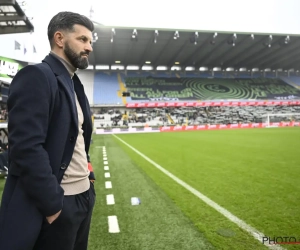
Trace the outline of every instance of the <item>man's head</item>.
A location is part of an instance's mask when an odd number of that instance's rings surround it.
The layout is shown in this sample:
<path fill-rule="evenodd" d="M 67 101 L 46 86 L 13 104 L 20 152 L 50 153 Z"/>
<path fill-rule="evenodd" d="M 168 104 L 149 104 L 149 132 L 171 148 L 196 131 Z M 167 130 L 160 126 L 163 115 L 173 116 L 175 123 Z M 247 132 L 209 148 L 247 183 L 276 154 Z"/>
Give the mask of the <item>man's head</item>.
<path fill-rule="evenodd" d="M 52 18 L 48 26 L 48 37 L 50 44 L 52 50 L 61 56 L 72 64 L 75 68 L 84 69 L 88 67 L 88 56 L 92 49 L 91 45 L 92 41 L 92 31 L 94 30 L 94 26 L 92 22 L 86 17 L 82 15 L 76 13 L 68 12 L 60 12 Z"/>

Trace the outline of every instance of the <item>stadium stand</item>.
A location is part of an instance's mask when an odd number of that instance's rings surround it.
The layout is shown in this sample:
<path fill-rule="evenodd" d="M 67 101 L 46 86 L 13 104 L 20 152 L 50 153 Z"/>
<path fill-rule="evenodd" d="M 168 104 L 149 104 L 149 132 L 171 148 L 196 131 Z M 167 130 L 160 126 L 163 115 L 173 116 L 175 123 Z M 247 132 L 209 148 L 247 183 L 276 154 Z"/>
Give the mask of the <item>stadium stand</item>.
<path fill-rule="evenodd" d="M 103 108 L 94 114 L 96 127 L 119 127 L 124 125 L 122 117 L 125 112 L 128 113 L 128 126 L 134 127 L 135 126 L 143 126 L 147 125 L 152 126 L 175 125 L 195 125 L 218 124 L 228 124 L 251 123 L 259 123 L 264 122 L 264 118 L 267 113 L 272 114 L 289 114 L 293 113 L 298 114 L 300 113 L 300 106 L 245 106 L 241 107 L 237 106 L 235 107 L 226 106 L 222 107 L 203 107 L 159 108 L 148 109 L 144 108 L 132 109 L 115 109 Z M 294 115 L 296 116 L 278 117 L 272 117 L 272 122 L 290 121 L 291 118 L 295 121 L 300 121 L 300 115 Z"/>
<path fill-rule="evenodd" d="M 96 74 L 95 72 L 94 89 L 94 104 L 117 104 L 121 102 L 121 100 L 119 96 L 118 97 L 118 92 L 120 88 L 118 82 L 118 78 L 117 73 L 113 72 L 109 74 L 107 73 L 101 72 L 97 72 Z"/>
<path fill-rule="evenodd" d="M 296 88 L 300 89 L 300 77 L 295 76 L 292 76 L 288 77 L 282 77 L 280 78 L 289 84 L 295 87 Z"/>
<path fill-rule="evenodd" d="M 212 77 L 208 78 L 207 75 L 197 75 L 190 73 L 185 75 L 161 73 L 157 74 L 151 74 L 151 72 L 143 72 L 139 74 L 134 72 L 128 72 L 126 76 L 124 73 L 114 73 L 109 74 L 102 72 L 95 73 L 94 94 L 94 104 L 102 105 L 109 104 L 113 104 L 156 101 L 187 101 L 210 100 L 220 101 L 229 100 L 300 100 L 300 78 L 296 76 L 275 78 L 273 73 L 269 73 L 265 79 L 260 76 L 249 78 L 248 73 L 239 74 L 238 77 L 233 78 L 234 73 L 223 78 L 223 72 L 218 73 L 216 77 Z M 131 96 L 124 98 L 127 100 L 122 100 L 120 92 L 129 92 Z"/>

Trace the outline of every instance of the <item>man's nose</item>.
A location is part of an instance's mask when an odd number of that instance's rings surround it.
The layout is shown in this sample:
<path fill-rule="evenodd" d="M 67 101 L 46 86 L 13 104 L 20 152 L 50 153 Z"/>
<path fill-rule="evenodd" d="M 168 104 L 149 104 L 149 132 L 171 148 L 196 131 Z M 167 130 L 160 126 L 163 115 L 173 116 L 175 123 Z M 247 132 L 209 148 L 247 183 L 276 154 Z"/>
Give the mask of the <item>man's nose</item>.
<path fill-rule="evenodd" d="M 85 48 L 85 52 L 86 51 L 92 52 L 93 50 L 92 45 L 89 43 L 88 43 Z"/>

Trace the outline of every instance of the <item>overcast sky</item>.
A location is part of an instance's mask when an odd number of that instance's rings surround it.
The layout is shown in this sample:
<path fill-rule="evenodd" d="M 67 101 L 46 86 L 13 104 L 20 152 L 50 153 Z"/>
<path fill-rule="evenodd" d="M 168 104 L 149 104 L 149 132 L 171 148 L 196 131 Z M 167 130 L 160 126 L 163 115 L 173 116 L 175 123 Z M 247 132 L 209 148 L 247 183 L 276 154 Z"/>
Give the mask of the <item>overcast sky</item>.
<path fill-rule="evenodd" d="M 175 0 L 116 0 L 112 1 L 106 0 L 85 0 L 81 1 L 67 0 L 26 0 L 27 4 L 26 9 L 26 15 L 33 18 L 32 22 L 36 31 L 31 35 L 26 34 L 26 39 L 35 44 L 38 52 L 38 62 L 48 53 L 50 48 L 47 39 L 47 27 L 50 20 L 57 12 L 66 10 L 80 13 L 89 16 L 91 7 L 94 9 L 93 20 L 108 26 L 124 26 L 140 28 L 141 27 L 179 29 L 186 29 L 198 31 L 223 31 L 261 33 L 293 35 L 300 35 L 300 20 L 299 16 L 300 4 L 300 0 L 217 0 L 211 1 L 205 0 L 187 0 L 183 1 Z"/>

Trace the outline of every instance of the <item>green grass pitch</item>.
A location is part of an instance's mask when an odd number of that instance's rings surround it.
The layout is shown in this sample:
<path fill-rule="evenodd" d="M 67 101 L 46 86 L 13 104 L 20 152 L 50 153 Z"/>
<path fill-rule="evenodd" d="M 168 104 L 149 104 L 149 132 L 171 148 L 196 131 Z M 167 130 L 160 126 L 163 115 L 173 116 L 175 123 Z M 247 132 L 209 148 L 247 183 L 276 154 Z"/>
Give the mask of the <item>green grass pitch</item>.
<path fill-rule="evenodd" d="M 300 187 L 299 183 L 300 169 L 300 128 L 247 129 L 161 133 L 129 134 L 116 135 L 120 138 L 161 166 L 251 226 L 270 237 L 287 236 L 300 238 Z M 97 198 L 92 221 L 89 244 L 89 250 L 105 249 L 110 250 L 165 250 L 227 249 L 240 250 L 267 249 L 264 245 L 170 178 L 128 147 L 111 135 L 93 135 L 90 153 L 92 162 L 97 179 L 95 183 Z M 107 217 L 111 215 L 117 215 L 120 233 L 109 233 Z M 104 171 L 103 154 L 101 149 L 104 145 L 107 152 L 109 171 Z M 107 194 L 114 194 L 115 205 L 106 205 Z M 130 202 L 131 197 L 140 197 L 141 204 L 133 207 Z M 105 189 L 105 181 L 112 181 L 112 189 Z M 299 245 L 283 245 L 287 249 L 299 249 Z M 103 177 L 105 172 L 110 172 L 110 178 Z M 0 190 L 6 180 L 0 181 Z"/>

